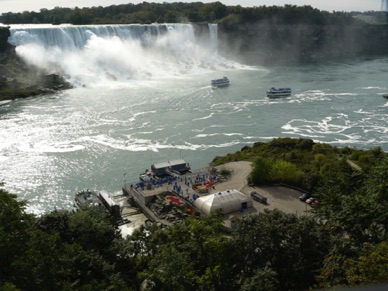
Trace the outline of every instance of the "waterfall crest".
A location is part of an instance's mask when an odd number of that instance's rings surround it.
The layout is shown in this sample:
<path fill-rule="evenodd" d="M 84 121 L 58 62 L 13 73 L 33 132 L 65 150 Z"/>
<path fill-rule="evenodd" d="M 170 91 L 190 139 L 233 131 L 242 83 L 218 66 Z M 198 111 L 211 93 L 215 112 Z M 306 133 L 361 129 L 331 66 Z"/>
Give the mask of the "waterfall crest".
<path fill-rule="evenodd" d="M 231 66 L 229 62 L 218 56 L 216 51 L 217 35 L 217 25 L 209 25 L 209 42 L 197 42 L 193 26 L 189 24 L 152 24 L 148 25 L 132 24 L 130 25 L 87 25 L 83 26 L 63 25 L 58 26 L 46 25 L 16 25 L 11 27 L 11 35 L 9 42 L 16 46 L 17 53 L 27 62 L 51 72 L 65 74 L 73 85 L 89 85 L 109 81 L 117 81 L 142 80 L 155 78 L 178 77 L 183 75 L 201 73 L 205 71 L 215 71 L 225 69 Z"/>

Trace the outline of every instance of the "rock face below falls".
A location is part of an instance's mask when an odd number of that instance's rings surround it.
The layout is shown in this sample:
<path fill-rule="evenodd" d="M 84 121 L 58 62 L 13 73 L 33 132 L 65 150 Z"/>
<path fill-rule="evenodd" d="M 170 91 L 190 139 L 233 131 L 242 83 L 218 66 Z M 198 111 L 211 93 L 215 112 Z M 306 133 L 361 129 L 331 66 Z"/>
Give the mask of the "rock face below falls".
<path fill-rule="evenodd" d="M 32 96 L 48 93 L 70 88 L 70 84 L 66 82 L 64 78 L 58 74 L 45 72 L 35 67 L 27 65 L 25 62 L 18 57 L 15 51 L 15 47 L 8 43 L 8 39 L 10 35 L 10 31 L 8 26 L 0 26 L 0 101 Z"/>
<path fill-rule="evenodd" d="M 351 25 L 328 25 L 294 24 L 290 25 L 263 23 L 258 22 L 249 24 L 237 23 L 222 23 L 218 24 L 218 52 L 230 58 L 236 58 L 239 62 L 256 65 L 267 65 L 284 64 L 306 62 L 316 62 L 348 59 L 360 57 L 383 56 L 388 55 L 388 25 L 370 25 L 362 23 Z"/>

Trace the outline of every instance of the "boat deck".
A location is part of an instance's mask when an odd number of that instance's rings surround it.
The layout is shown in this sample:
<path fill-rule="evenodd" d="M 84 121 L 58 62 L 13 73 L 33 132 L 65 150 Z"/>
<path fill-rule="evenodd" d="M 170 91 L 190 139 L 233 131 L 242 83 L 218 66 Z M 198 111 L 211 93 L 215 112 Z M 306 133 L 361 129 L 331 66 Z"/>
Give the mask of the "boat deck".
<path fill-rule="evenodd" d="M 94 205 L 97 206 L 102 204 L 97 192 L 90 190 L 84 190 L 86 191 L 81 191 L 78 193 L 77 194 L 75 198 L 75 201 L 78 207 Z"/>

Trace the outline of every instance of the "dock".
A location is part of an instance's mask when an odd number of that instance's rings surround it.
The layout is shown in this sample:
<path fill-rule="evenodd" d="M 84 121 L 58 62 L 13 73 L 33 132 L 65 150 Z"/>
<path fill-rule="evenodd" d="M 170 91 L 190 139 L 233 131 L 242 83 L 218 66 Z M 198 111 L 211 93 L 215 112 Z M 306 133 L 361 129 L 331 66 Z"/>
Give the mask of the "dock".
<path fill-rule="evenodd" d="M 127 184 L 122 187 L 123 194 L 130 198 L 150 221 L 167 225 L 171 225 L 171 222 L 159 218 L 150 208 L 150 204 L 154 202 L 156 197 L 160 194 L 168 192 L 178 197 L 188 205 L 194 208 L 193 204 L 194 200 L 194 196 L 199 197 L 199 195 L 207 195 L 208 192 L 199 193 L 195 186 L 198 183 L 205 183 L 211 175 L 209 169 L 207 168 L 194 173 L 190 172 L 187 172 L 183 174 L 174 173 L 164 179 L 155 178 L 150 180 L 140 182 L 136 184 Z M 216 191 L 210 187 L 209 192 Z"/>
<path fill-rule="evenodd" d="M 123 194 L 131 198 L 136 205 L 141 211 L 150 221 L 163 224 L 166 225 L 170 225 L 171 223 L 167 221 L 160 219 L 147 207 L 147 203 L 151 201 L 153 201 L 152 200 L 156 194 L 152 192 L 152 195 L 145 195 L 146 192 L 139 189 L 137 189 L 131 185 L 130 187 L 126 186 L 122 188 Z"/>

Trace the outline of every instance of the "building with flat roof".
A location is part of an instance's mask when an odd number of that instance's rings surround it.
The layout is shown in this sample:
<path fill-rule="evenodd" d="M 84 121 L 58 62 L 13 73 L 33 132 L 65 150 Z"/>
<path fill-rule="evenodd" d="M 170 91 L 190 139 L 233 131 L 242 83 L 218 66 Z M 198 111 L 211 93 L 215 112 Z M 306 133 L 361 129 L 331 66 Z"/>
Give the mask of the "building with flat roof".
<path fill-rule="evenodd" d="M 104 191 L 100 191 L 99 193 L 99 197 L 102 203 L 111 214 L 113 217 L 117 218 L 121 217 L 120 207 L 108 192 Z"/>
<path fill-rule="evenodd" d="M 190 170 L 190 168 L 189 164 L 184 161 L 186 160 L 180 159 L 176 159 L 178 160 L 173 160 L 165 162 L 160 163 L 156 163 L 152 165 L 151 166 L 151 170 L 154 175 L 159 176 L 168 175 L 170 171 L 171 172 L 177 172 L 181 174 L 186 172 Z"/>

